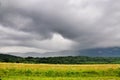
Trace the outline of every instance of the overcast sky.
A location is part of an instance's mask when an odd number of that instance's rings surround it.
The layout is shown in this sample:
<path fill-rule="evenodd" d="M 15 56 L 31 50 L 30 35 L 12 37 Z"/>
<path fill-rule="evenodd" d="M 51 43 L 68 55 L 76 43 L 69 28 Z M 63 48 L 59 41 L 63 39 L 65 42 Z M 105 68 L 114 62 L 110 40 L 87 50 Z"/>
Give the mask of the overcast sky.
<path fill-rule="evenodd" d="M 111 47 L 120 46 L 120 0 L 0 0 L 0 52 L 8 53 L 9 52 L 23 52 L 21 53 L 30 52 L 40 52 L 38 53 L 50 52 L 66 50 L 73 50 L 77 49 L 77 50 L 90 48 L 103 47 Z"/>

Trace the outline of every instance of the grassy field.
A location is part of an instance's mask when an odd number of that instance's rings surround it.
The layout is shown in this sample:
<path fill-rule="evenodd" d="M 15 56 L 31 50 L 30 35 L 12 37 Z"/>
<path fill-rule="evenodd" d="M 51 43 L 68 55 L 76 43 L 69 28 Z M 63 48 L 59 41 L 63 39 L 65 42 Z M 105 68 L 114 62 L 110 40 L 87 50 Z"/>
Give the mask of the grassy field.
<path fill-rule="evenodd" d="M 120 80 L 120 64 L 99 64 L 77 65 L 64 65 L 54 64 L 56 65 L 52 64 L 30 64 L 14 63 L 0 63 L 0 80 Z"/>

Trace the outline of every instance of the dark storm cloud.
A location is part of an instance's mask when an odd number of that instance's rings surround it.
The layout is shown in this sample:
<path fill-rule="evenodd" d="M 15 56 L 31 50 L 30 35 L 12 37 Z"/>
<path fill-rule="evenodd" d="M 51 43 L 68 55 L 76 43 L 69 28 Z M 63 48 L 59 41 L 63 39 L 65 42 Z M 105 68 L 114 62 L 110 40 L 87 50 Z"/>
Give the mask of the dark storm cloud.
<path fill-rule="evenodd" d="M 100 47 L 120 46 L 120 41 L 119 43 L 120 38 L 119 34 L 120 34 L 120 7 L 119 5 L 120 1 L 118 0 L 58 0 L 31 0 L 27 0 L 23 1 L 19 0 L 1 0 L 0 13 L 0 39 L 2 46 L 8 45 L 23 46 L 33 47 L 42 48 L 40 45 L 31 44 L 33 40 L 34 41 L 42 41 L 47 40 L 52 38 L 55 33 L 62 35 L 65 39 L 68 39 L 76 43 L 78 44 L 72 44 L 74 48 L 79 49 L 85 48 Z M 29 41 L 27 40 L 31 40 L 31 42 Z M 48 46 L 47 49 L 49 48 Z"/>

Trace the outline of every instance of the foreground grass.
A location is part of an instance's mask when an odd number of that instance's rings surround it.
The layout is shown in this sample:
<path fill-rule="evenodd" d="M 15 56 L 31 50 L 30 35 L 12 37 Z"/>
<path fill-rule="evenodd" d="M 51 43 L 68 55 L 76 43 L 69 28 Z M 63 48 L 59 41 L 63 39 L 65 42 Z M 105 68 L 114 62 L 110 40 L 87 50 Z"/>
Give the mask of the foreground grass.
<path fill-rule="evenodd" d="M 101 64 L 85 65 L 64 65 L 54 64 L 56 65 L 52 64 L 24 64 L 18 63 L 20 64 L 14 63 L 0 63 L 0 79 L 5 80 L 120 80 L 120 64 Z"/>
<path fill-rule="evenodd" d="M 1 79 L 3 80 L 120 80 L 120 78 L 118 77 L 54 77 L 56 78 L 50 77 L 25 77 L 21 76 L 23 77 L 17 76 L 19 77 L 11 77 Z"/>

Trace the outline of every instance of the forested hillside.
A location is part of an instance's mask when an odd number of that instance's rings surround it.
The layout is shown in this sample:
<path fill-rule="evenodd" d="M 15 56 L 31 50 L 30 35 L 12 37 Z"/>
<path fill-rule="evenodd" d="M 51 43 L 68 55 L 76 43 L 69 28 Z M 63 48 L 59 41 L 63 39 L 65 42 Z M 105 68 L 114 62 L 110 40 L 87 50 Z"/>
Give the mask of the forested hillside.
<path fill-rule="evenodd" d="M 104 63 L 105 64 L 116 63 L 120 63 L 120 57 L 94 57 L 80 56 L 73 56 L 59 57 L 41 57 L 43 58 L 35 57 L 37 58 L 33 57 L 26 57 L 26 58 L 14 56 L 6 54 L 0 54 L 0 62 L 7 62 L 22 63 L 45 63 L 49 64 L 47 63 L 52 64 L 100 64 Z"/>

